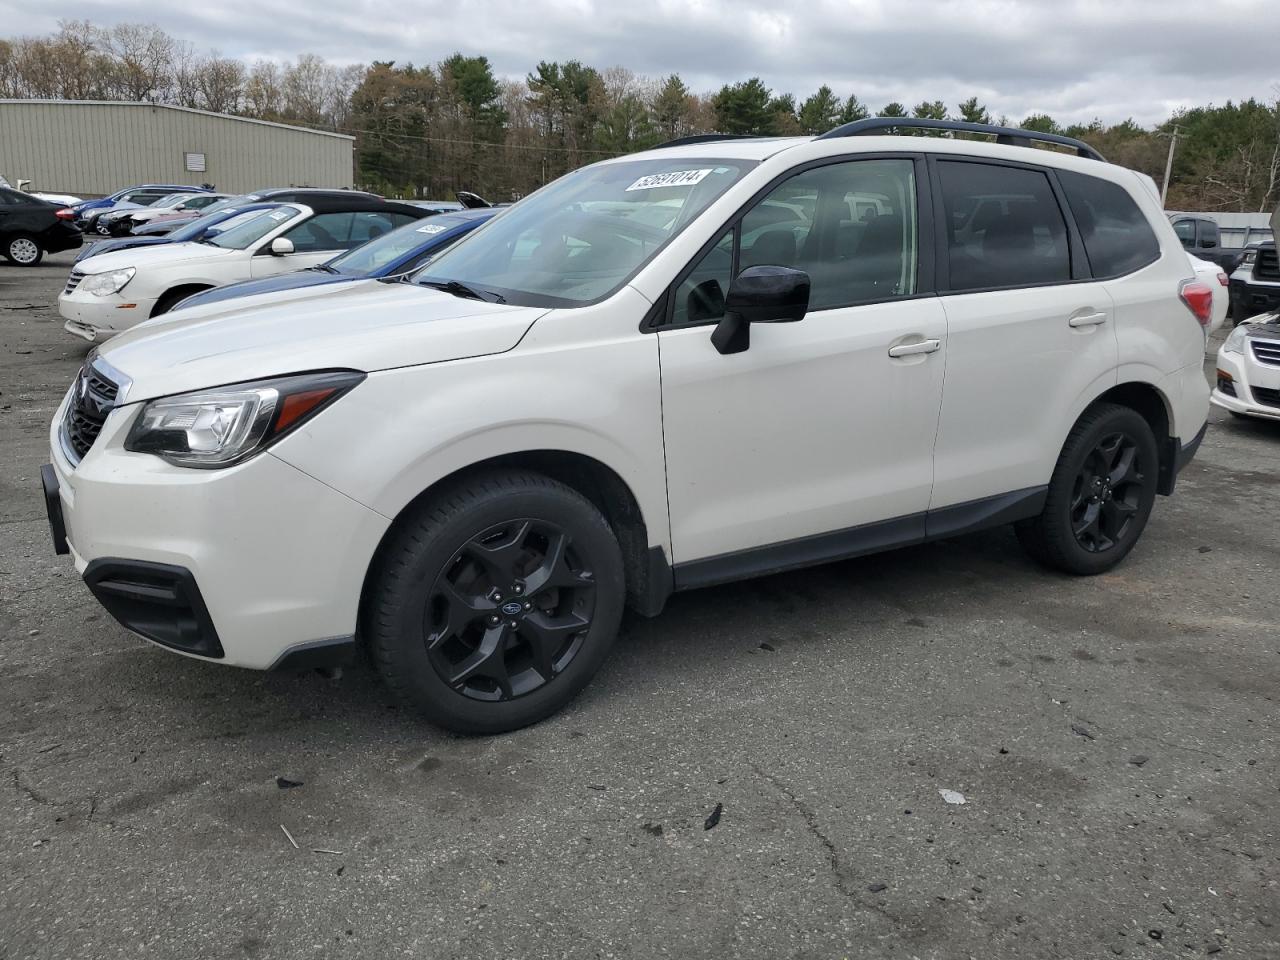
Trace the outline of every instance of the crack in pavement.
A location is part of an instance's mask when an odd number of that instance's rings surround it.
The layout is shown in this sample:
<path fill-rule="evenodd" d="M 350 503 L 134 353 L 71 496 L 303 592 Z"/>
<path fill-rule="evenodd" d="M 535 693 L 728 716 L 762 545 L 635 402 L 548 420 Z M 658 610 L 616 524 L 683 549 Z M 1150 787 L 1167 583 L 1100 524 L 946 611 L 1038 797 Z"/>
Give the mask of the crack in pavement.
<path fill-rule="evenodd" d="M 754 761 L 749 764 L 759 777 L 767 782 L 786 798 L 801 816 L 809 832 L 819 841 L 825 852 L 839 892 L 848 897 L 854 897 L 853 881 L 835 845 L 818 826 L 814 813 L 793 791 L 773 775 L 764 771 Z"/>

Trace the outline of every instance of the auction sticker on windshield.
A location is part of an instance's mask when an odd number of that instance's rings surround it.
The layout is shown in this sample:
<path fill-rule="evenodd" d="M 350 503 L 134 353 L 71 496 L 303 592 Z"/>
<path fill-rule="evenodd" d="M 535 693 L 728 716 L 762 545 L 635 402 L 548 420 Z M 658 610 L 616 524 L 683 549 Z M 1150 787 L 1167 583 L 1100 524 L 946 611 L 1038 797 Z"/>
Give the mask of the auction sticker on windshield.
<path fill-rule="evenodd" d="M 697 184 L 713 171 L 709 168 L 704 169 L 677 171 L 643 176 L 626 188 L 626 192 L 664 187 L 670 187 L 691 186 Z"/>
<path fill-rule="evenodd" d="M 444 226 L 436 224 L 427 224 L 417 228 L 416 232 L 432 235 L 444 232 L 448 228 Z"/>

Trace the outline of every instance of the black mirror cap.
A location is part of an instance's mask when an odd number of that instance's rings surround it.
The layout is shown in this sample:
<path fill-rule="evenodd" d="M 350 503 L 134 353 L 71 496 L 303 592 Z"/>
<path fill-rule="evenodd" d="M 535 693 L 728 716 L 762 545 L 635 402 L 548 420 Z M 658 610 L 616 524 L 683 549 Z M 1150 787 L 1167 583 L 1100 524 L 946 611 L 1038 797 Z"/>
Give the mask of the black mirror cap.
<path fill-rule="evenodd" d="M 777 265 L 755 265 L 742 270 L 733 282 L 725 299 L 725 311 L 739 315 L 747 323 L 776 322 L 792 322 L 801 320 L 807 311 L 809 303 L 811 284 L 809 275 L 804 271 Z"/>

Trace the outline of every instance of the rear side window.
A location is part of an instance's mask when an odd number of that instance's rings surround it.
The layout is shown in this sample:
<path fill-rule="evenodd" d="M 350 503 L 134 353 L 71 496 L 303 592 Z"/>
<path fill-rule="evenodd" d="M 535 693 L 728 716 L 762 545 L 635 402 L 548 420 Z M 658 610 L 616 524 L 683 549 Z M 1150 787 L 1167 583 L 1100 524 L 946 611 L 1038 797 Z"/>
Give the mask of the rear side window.
<path fill-rule="evenodd" d="M 942 194 L 951 291 L 958 291 L 1039 285 L 1067 281 L 1072 277 L 1066 223 L 1046 175 L 1039 171 L 980 163 L 944 161 L 937 165 Z"/>
<path fill-rule="evenodd" d="M 1060 170 L 1058 176 L 1081 235 L 1094 277 L 1104 279 L 1125 275 L 1155 261 L 1159 255 L 1158 241 L 1150 225 L 1128 192 L 1121 186 L 1092 176 Z M 1195 230 L 1194 221 L 1184 220 L 1175 227 L 1183 238 L 1187 230 L 1180 225 L 1186 223 L 1193 243 Z"/>

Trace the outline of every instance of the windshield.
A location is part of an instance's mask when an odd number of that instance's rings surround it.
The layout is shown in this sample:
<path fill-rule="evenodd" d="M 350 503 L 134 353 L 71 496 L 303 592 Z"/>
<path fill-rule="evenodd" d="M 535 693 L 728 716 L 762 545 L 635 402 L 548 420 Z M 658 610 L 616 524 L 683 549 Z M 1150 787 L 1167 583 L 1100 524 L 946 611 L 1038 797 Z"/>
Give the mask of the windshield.
<path fill-rule="evenodd" d="M 341 273 L 351 275 L 365 275 L 386 267 L 418 248 L 429 245 L 439 236 L 457 227 L 458 223 L 447 217 L 429 217 L 422 220 L 412 222 L 365 243 L 329 261 L 326 266 Z"/>
<path fill-rule="evenodd" d="M 246 221 L 232 228 L 219 230 L 216 234 L 208 234 L 203 241 L 222 248 L 244 250 L 290 219 L 298 215 L 298 211 L 292 206 L 268 211 L 258 211 Z"/>
<path fill-rule="evenodd" d="M 576 307 L 599 301 L 615 292 L 701 211 L 757 162 L 748 160 L 668 158 L 599 164 L 570 173 L 507 210 L 484 230 L 471 235 L 438 256 L 413 279 L 420 283 L 441 284 L 454 281 L 522 305 Z"/>
<path fill-rule="evenodd" d="M 159 208 L 174 206 L 193 194 L 187 193 L 175 193 L 161 197 L 146 204 L 148 206 Z"/>

